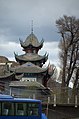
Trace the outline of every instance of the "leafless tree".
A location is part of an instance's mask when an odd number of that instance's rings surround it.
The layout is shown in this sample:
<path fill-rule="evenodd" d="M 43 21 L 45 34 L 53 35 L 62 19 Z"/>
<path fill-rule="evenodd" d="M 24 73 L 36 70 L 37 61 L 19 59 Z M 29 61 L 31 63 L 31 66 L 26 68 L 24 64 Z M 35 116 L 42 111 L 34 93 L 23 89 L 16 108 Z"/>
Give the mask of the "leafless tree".
<path fill-rule="evenodd" d="M 69 83 L 73 76 L 74 78 L 74 86 L 76 87 L 78 80 L 78 76 L 76 75 L 79 75 L 78 70 L 79 72 L 79 19 L 78 19 L 73 16 L 68 16 L 64 15 L 64 16 L 56 21 L 57 29 L 58 27 L 58 32 L 60 33 L 61 37 L 60 44 L 59 42 L 60 54 L 59 52 L 60 56 L 61 63 L 62 73 L 62 85 L 63 87 L 67 86 L 68 88 L 69 84 Z"/>

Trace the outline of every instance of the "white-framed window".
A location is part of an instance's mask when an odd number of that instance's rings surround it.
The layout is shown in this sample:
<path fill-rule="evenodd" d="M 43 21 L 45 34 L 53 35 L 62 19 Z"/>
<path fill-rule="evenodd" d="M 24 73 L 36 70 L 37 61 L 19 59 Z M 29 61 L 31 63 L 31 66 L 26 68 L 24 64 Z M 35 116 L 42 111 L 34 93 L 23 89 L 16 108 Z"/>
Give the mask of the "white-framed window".
<path fill-rule="evenodd" d="M 36 81 L 36 78 L 31 78 L 27 77 L 29 78 L 24 77 L 20 80 L 23 81 Z"/>

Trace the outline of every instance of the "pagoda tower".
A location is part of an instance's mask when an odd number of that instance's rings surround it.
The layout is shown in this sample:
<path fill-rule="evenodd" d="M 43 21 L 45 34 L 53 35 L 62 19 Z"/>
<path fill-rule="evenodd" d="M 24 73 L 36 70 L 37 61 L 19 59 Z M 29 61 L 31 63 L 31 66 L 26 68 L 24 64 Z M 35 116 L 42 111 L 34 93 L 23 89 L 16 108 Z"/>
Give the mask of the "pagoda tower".
<path fill-rule="evenodd" d="M 20 65 L 16 67 L 10 69 L 11 72 L 15 72 L 15 78 L 19 81 L 30 81 L 30 82 L 34 81 L 39 83 L 46 87 L 47 87 L 47 81 L 48 81 L 50 77 L 53 72 L 54 71 L 49 72 L 49 66 L 48 66 L 45 68 L 43 68 L 43 66 L 47 60 L 48 59 L 48 55 L 46 52 L 43 56 L 39 55 L 38 51 L 39 53 L 39 51 L 43 46 L 44 40 L 40 40 L 42 41 L 40 43 L 35 35 L 34 36 L 33 29 L 31 33 L 24 41 L 20 40 L 20 44 L 23 49 L 23 50 L 25 53 L 21 55 L 17 55 L 15 52 L 15 58 L 16 60 Z"/>
<path fill-rule="evenodd" d="M 38 55 L 38 51 L 43 47 L 43 42 L 45 41 L 41 40 L 41 42 L 39 42 L 36 36 L 32 33 L 26 38 L 26 40 L 24 42 L 20 40 L 21 47 L 24 49 L 22 50 L 26 52 L 24 53 L 26 54 L 20 55 L 19 56 L 15 54 L 15 58 L 18 63 L 19 61 L 20 66 L 21 65 L 25 63 L 30 62 L 41 67 L 43 66 L 44 63 L 45 65 L 45 61 L 46 62 L 48 58 L 48 54 L 44 53 L 46 54 L 43 56 Z"/>

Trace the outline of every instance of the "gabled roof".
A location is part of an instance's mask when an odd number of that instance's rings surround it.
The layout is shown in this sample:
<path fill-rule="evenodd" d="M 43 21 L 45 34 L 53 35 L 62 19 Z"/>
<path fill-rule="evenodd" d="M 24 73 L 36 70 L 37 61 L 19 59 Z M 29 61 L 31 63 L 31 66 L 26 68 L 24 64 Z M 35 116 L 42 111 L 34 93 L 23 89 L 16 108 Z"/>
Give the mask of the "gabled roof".
<path fill-rule="evenodd" d="M 24 61 L 28 62 L 33 61 L 38 61 L 45 60 L 45 62 L 46 62 L 48 58 L 48 54 L 44 53 L 46 54 L 43 56 L 37 55 L 39 54 L 31 53 L 26 53 L 28 54 L 19 55 L 19 57 L 16 53 L 15 56 L 16 61 Z"/>
<path fill-rule="evenodd" d="M 10 71 L 12 71 L 16 73 L 43 73 L 47 71 L 48 70 L 48 66 L 47 68 L 42 68 L 38 66 L 33 64 L 34 63 L 28 62 L 15 68 L 11 68 Z"/>
<path fill-rule="evenodd" d="M 32 33 L 26 38 L 26 40 L 24 42 L 20 40 L 20 43 L 23 48 L 25 48 L 31 45 L 31 46 L 36 47 L 40 47 L 40 49 L 43 45 L 44 40 L 41 40 L 41 42 L 39 42 L 36 36 Z"/>

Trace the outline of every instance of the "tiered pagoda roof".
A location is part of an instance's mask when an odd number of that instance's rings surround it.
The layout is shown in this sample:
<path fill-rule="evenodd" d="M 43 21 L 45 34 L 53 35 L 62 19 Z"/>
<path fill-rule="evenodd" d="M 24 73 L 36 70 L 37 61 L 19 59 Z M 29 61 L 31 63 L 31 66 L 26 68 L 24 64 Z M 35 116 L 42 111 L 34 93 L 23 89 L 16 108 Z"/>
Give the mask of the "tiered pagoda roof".
<path fill-rule="evenodd" d="M 18 73 L 43 73 L 47 71 L 49 69 L 47 68 L 42 68 L 38 66 L 33 64 L 34 63 L 28 62 L 24 64 L 14 68 L 11 68 L 10 71 Z"/>
<path fill-rule="evenodd" d="M 23 49 L 25 52 L 25 54 L 21 55 L 17 55 L 15 52 L 15 57 L 16 61 L 20 63 L 21 65 L 28 62 L 31 62 L 37 65 L 38 63 L 40 67 L 41 66 L 42 68 L 43 64 L 45 64 L 45 62 L 46 62 L 48 58 L 48 54 L 46 52 L 45 55 L 42 56 L 38 55 L 39 48 L 40 49 L 41 49 L 43 45 L 43 41 L 44 42 L 42 39 L 40 43 L 37 38 L 34 34 L 33 31 L 26 39 L 24 42 L 20 40 L 20 43 L 23 48 Z"/>
<path fill-rule="evenodd" d="M 17 62 L 26 62 L 24 63 L 29 62 L 37 62 L 42 61 L 40 62 L 45 63 L 46 62 L 48 58 L 48 54 L 44 53 L 46 54 L 43 56 L 37 55 L 39 54 L 31 53 L 25 53 L 27 54 L 19 55 L 15 54 L 15 58 Z"/>
<path fill-rule="evenodd" d="M 48 54 L 46 52 L 45 55 L 42 56 L 38 54 L 39 49 L 41 49 L 43 45 L 43 41 L 44 42 L 42 39 L 40 43 L 37 38 L 34 34 L 33 32 L 33 30 L 29 36 L 28 36 L 24 42 L 20 40 L 20 43 L 23 48 L 23 49 L 25 52 L 25 54 L 19 55 L 18 56 L 15 52 L 15 58 L 18 63 L 19 61 L 20 66 L 14 67 L 16 68 L 11 68 L 10 70 L 11 72 L 15 72 L 16 76 L 15 77 L 16 79 L 21 80 L 21 79 L 27 77 L 25 78 L 32 77 L 36 77 L 39 83 L 40 81 L 45 87 L 46 85 L 46 84 L 50 76 L 49 67 L 43 68 L 42 66 L 44 65 L 48 58 Z"/>
<path fill-rule="evenodd" d="M 30 46 L 41 49 L 43 45 L 44 40 L 41 40 L 41 42 L 39 42 L 36 36 L 32 33 L 26 38 L 27 39 L 23 42 L 24 41 L 20 40 L 20 43 L 23 48 L 26 48 Z"/>
<path fill-rule="evenodd" d="M 41 84 L 38 82 L 30 81 L 32 82 L 28 81 L 23 81 L 25 82 L 19 81 L 12 81 L 9 86 L 12 87 L 26 87 L 32 89 L 30 88 L 34 89 L 33 88 L 41 89 L 45 89 L 45 87 Z"/>

